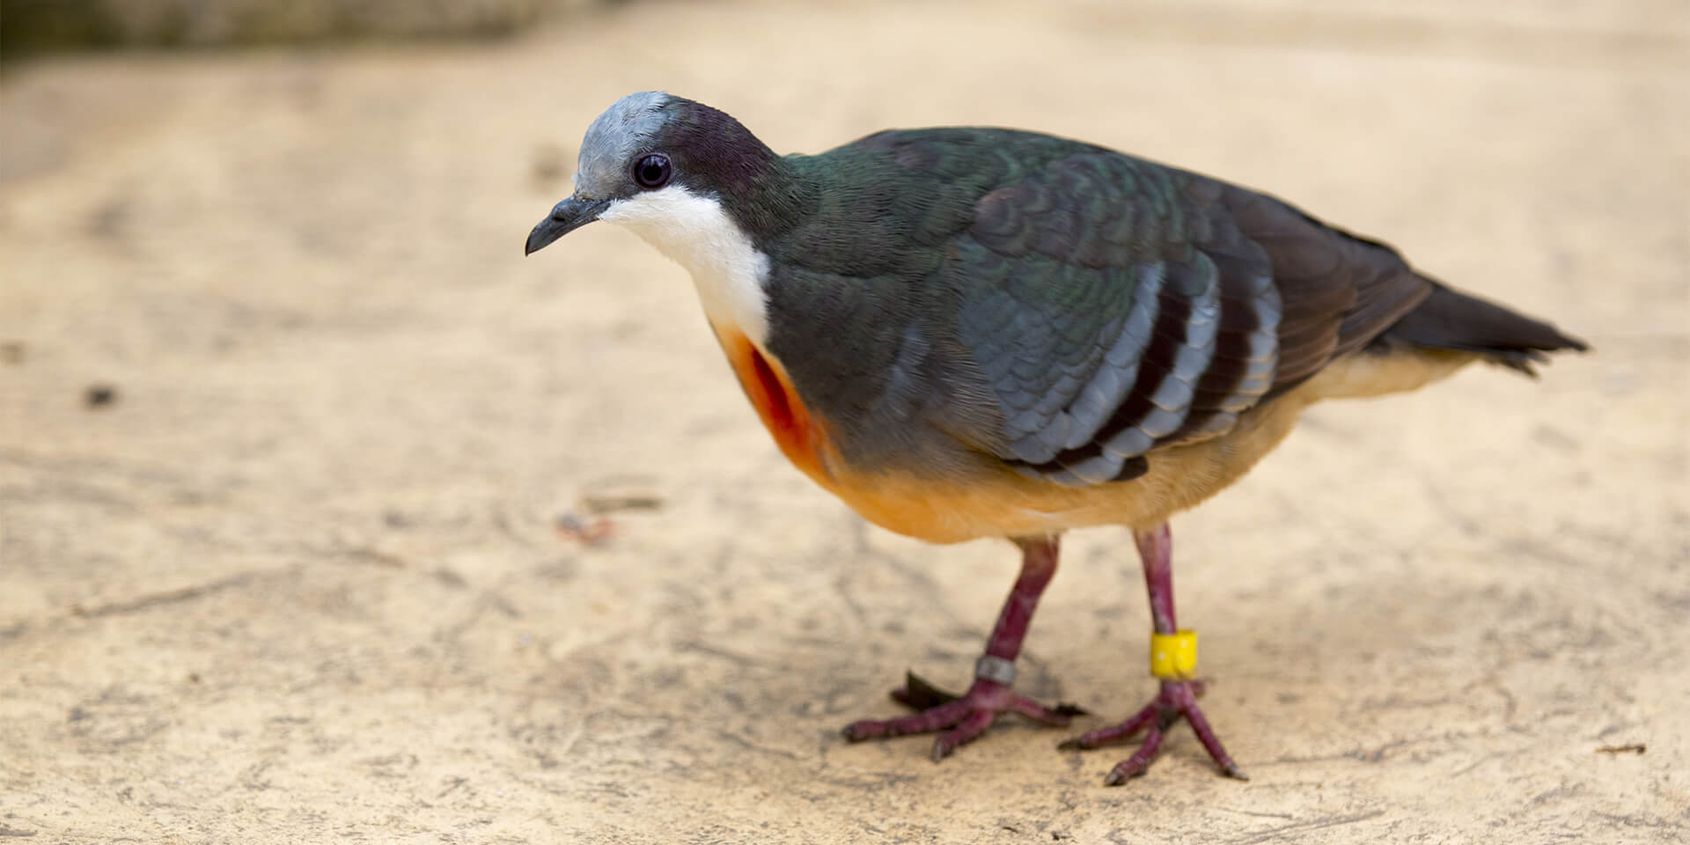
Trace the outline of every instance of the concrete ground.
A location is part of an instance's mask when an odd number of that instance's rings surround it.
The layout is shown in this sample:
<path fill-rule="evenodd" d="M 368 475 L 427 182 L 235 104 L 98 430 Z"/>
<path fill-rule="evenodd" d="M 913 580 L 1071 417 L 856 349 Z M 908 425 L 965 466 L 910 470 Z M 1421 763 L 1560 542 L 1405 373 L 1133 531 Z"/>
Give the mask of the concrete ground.
<path fill-rule="evenodd" d="M 1220 2 L 1191 4 L 628 5 L 506 44 L 60 58 L 6 70 L 0 94 L 0 840 L 26 842 L 1683 842 L 1690 830 L 1690 156 L 1690 17 L 1680 0 Z M 907 667 L 959 686 L 1016 568 L 1007 544 L 927 547 L 871 529 L 783 463 L 737 392 L 682 273 L 628 234 L 595 226 L 526 261 L 517 246 L 565 188 L 581 129 L 619 94 L 660 86 L 727 108 L 780 150 L 817 150 L 885 126 L 980 122 L 1038 128 L 1105 143 L 1269 189 L 1348 227 L 1388 238 L 1434 275 L 1556 321 L 1594 342 L 1596 354 L 1558 360 L 1538 382 L 1480 369 L 1411 397 L 1321 407 L 1248 481 L 1175 523 L 1182 618 L 1202 632 L 1209 715 L 1253 780 L 1220 779 L 1182 726 L 1149 776 L 1115 790 L 1100 781 L 1125 751 L 1057 753 L 1061 733 L 1008 724 L 936 767 L 922 739 L 847 747 L 836 732 L 850 718 L 897 712 L 885 695 Z M 1148 620 L 1134 554 L 1119 530 L 1075 534 L 1029 640 L 1022 687 L 1119 720 L 1153 690 L 1142 666 Z"/>

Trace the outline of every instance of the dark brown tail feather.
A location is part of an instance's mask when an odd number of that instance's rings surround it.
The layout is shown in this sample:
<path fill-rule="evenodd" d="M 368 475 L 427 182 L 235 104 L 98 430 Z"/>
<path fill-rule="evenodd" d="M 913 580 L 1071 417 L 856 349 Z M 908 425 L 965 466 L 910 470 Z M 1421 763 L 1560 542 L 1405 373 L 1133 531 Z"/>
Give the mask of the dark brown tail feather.
<path fill-rule="evenodd" d="M 1384 332 L 1376 342 L 1389 346 L 1398 344 L 1473 352 L 1491 361 L 1535 377 L 1534 364 L 1547 360 L 1546 353 L 1564 350 L 1586 351 L 1588 347 L 1584 341 L 1563 334 L 1552 325 L 1519 314 L 1491 302 L 1459 292 L 1434 282 L 1433 292 L 1427 299 Z"/>

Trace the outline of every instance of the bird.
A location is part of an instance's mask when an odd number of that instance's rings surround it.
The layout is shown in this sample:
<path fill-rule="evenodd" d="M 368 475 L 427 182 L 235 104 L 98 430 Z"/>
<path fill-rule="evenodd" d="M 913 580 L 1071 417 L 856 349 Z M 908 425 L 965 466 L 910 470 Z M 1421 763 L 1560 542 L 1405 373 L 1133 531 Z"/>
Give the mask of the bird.
<path fill-rule="evenodd" d="M 1063 533 L 1092 526 L 1127 527 L 1141 560 L 1151 611 L 1150 668 L 1158 692 L 1121 723 L 1083 733 L 1060 747 L 1084 750 L 1139 740 L 1104 780 L 1115 786 L 1147 772 L 1172 727 L 1185 720 L 1222 774 L 1245 777 L 1198 704 L 1196 633 L 1176 623 L 1169 519 L 1235 483 L 1287 436 L 1304 410 L 1319 401 L 1411 391 L 1481 361 L 1531 375 L 1550 353 L 1588 347 L 1549 324 L 1449 286 L 1416 269 L 1384 242 L 1342 230 L 1268 194 L 1089 143 L 1029 131 L 968 127 L 880 131 L 822 153 L 779 155 L 731 115 L 698 101 L 648 90 L 618 99 L 586 128 L 570 193 L 527 235 L 527 255 L 596 220 L 626 227 L 689 271 L 708 323 L 744 392 L 779 449 L 795 467 L 874 525 L 935 544 L 1001 537 L 1020 547 L 1021 567 L 962 695 L 947 693 L 910 673 L 892 697 L 916 712 L 901 717 L 859 720 L 843 728 L 848 741 L 935 733 L 931 756 L 941 761 L 1009 712 L 1044 725 L 1065 726 L 1084 709 L 1042 704 L 1014 690 L 1016 663 L 1041 594 L 1056 572 Z"/>

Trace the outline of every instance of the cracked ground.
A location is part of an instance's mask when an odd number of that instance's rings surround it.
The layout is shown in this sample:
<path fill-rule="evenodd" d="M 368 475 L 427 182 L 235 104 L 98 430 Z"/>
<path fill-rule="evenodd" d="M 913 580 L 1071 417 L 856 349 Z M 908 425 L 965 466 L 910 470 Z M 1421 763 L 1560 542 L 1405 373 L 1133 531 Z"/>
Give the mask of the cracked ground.
<path fill-rule="evenodd" d="M 625 5 L 513 40 L 478 44 L 59 57 L 6 70 L 0 96 L 0 841 L 39 842 L 1675 842 L 1690 837 L 1690 388 L 1690 22 L 1679 2 L 1275 2 L 1244 4 Z M 1388 239 L 1434 276 L 1554 320 L 1595 344 L 1593 355 L 1558 359 L 1538 382 L 1479 368 L 1413 396 L 1321 406 L 1250 479 L 1174 523 L 1181 618 L 1202 631 L 1207 713 L 1253 781 L 1220 779 L 1182 726 L 1148 776 L 1118 790 L 1099 785 L 1116 755 L 1057 753 L 1061 733 L 1008 724 L 936 767 L 921 739 L 848 747 L 836 732 L 850 718 L 897 713 L 884 694 L 910 669 L 960 687 L 1017 564 L 1007 543 L 930 548 L 869 528 L 782 462 L 721 362 L 684 274 L 627 233 L 595 226 L 526 261 L 518 243 L 566 189 L 581 129 L 613 98 L 657 86 L 727 108 L 779 150 L 816 151 L 886 126 L 987 122 L 1074 135 L 1270 190 L 1344 226 Z M 1153 690 L 1142 664 L 1149 621 L 1131 542 L 1122 531 L 1077 533 L 1029 635 L 1020 689 L 1088 708 L 1077 729 L 1117 720 Z"/>

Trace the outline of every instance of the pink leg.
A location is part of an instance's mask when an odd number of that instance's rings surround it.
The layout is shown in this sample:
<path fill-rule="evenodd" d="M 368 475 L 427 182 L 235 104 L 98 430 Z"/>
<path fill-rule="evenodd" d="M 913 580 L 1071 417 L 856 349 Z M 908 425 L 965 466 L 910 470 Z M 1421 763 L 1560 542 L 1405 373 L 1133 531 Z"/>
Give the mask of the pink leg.
<path fill-rule="evenodd" d="M 844 735 L 850 741 L 943 731 L 933 744 L 932 757 L 937 762 L 960 746 L 979 737 L 1001 712 L 1014 712 L 1044 725 L 1063 726 L 1083 711 L 1067 704 L 1049 708 L 1013 691 L 1014 665 L 1040 596 L 1054 574 L 1058 559 L 1059 541 L 1054 537 L 1016 541 L 1023 551 L 1023 568 L 1003 607 L 976 668 L 976 680 L 961 697 L 941 692 L 912 674 L 908 676 L 906 686 L 892 693 L 894 699 L 921 712 L 888 720 L 860 720 L 845 727 Z"/>
<path fill-rule="evenodd" d="M 1066 749 L 1092 749 L 1106 744 L 1130 740 L 1143 731 L 1145 738 L 1133 755 L 1115 766 L 1106 778 L 1106 785 L 1117 785 L 1145 773 L 1159 752 L 1167 731 L 1182 718 L 1190 724 L 1207 752 L 1226 775 L 1241 779 L 1247 778 L 1225 749 L 1196 702 L 1203 684 L 1195 680 L 1163 680 L 1156 698 L 1121 724 L 1088 732 L 1060 745 Z M 1155 632 L 1171 635 L 1178 630 L 1175 615 L 1171 566 L 1171 533 L 1166 523 L 1151 531 L 1134 533 L 1143 564 Z"/>

